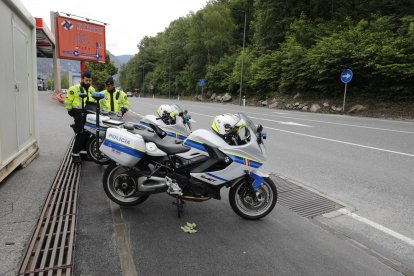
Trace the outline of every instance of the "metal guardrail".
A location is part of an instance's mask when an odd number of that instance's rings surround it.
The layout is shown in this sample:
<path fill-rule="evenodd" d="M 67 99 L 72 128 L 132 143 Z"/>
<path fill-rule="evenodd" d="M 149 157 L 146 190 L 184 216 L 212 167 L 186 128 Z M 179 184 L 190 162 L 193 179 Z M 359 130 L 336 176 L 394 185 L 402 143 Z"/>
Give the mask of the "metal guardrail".
<path fill-rule="evenodd" d="M 62 162 L 54 180 L 39 219 L 20 269 L 18 275 L 72 275 L 73 271 L 76 223 L 77 219 L 78 196 L 81 166 L 73 164 L 71 160 L 71 151 L 74 139 L 73 138 L 66 152 Z"/>

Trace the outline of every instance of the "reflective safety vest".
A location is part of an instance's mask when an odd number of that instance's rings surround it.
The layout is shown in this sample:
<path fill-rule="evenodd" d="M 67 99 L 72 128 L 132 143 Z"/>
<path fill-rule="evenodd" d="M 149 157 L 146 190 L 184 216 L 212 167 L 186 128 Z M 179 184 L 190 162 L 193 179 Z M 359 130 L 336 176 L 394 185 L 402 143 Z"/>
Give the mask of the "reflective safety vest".
<path fill-rule="evenodd" d="M 117 90 L 112 93 L 111 93 L 106 90 L 104 90 L 105 95 L 104 99 L 101 100 L 101 109 L 105 111 L 109 111 L 116 112 L 120 111 L 122 107 L 124 107 L 128 110 L 129 110 L 130 104 L 127 98 L 127 96 L 125 92 L 118 90 Z"/>
<path fill-rule="evenodd" d="M 87 94 L 87 97 L 84 98 L 84 105 L 86 105 L 86 102 L 96 102 L 96 100 L 92 98 L 92 93 L 96 91 L 95 90 L 92 86 L 89 87 L 87 91 L 79 84 L 72 86 L 67 90 L 66 97 L 64 101 L 64 105 L 66 109 L 70 110 L 73 108 L 77 109 L 81 109 L 82 107 L 81 97 L 78 94 L 82 92 Z"/>

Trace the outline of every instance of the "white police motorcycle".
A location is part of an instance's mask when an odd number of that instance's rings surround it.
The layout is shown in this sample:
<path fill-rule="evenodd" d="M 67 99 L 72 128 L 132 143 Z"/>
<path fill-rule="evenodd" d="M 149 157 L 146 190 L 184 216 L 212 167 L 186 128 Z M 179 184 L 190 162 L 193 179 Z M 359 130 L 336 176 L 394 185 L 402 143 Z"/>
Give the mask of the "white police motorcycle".
<path fill-rule="evenodd" d="M 162 129 L 166 131 L 166 135 L 165 140 L 171 142 L 183 141 L 191 132 L 190 123 L 191 116 L 184 114 L 184 111 L 177 105 L 168 105 L 164 104 L 159 107 L 157 111 L 159 117 L 152 115 L 145 115 L 137 124 L 131 123 L 124 123 L 123 118 L 116 113 L 112 112 L 101 112 L 99 106 L 97 106 L 95 112 L 91 112 L 87 114 L 84 129 L 91 134 L 87 144 L 87 153 L 95 163 L 102 165 L 107 165 L 112 161 L 98 149 L 104 138 L 108 128 L 124 128 L 130 131 L 142 127 L 148 130 L 152 131 L 149 124 L 153 124 L 158 126 Z M 96 101 L 99 102 L 103 96 L 102 92 L 98 92 L 92 95 Z M 99 136 L 99 140 L 95 138 Z"/>
<path fill-rule="evenodd" d="M 221 199 L 220 192 L 221 188 L 226 187 L 230 188 L 229 197 L 230 204 L 235 213 L 246 219 L 259 219 L 269 214 L 273 209 L 277 200 L 277 190 L 275 185 L 268 175 L 258 170 L 263 164 L 266 159 L 266 151 L 263 141 L 265 137 L 262 126 L 255 127 L 252 121 L 245 115 L 241 113 L 236 115 L 227 114 L 222 117 L 217 116 L 213 122 L 213 129 L 216 133 L 202 129 L 196 130 L 185 139 L 183 144 L 166 143 L 162 138 L 166 136 L 166 132 L 153 124 L 149 124 L 155 133 L 132 133 L 122 129 L 108 129 L 105 139 L 100 148 L 102 152 L 114 161 L 105 170 L 103 178 L 103 185 L 105 192 L 110 199 L 120 205 L 129 206 L 141 204 L 152 194 L 166 192 L 175 198 L 174 203 L 177 207 L 178 216 L 181 216 L 185 201 L 194 201 L 199 202 L 211 199 Z M 225 138 L 238 135 L 229 145 Z M 231 123 L 226 122 L 226 118 L 234 119 Z"/>
<path fill-rule="evenodd" d="M 163 104 L 157 110 L 158 116 L 151 115 L 147 115 L 142 118 L 138 124 L 140 126 L 150 129 L 152 129 L 150 125 L 156 125 L 168 134 L 163 138 L 167 141 L 172 141 L 177 142 L 185 140 L 191 132 L 191 126 L 190 121 L 192 120 L 191 117 L 186 110 L 184 112 L 179 106 L 175 104 L 171 105 Z"/>

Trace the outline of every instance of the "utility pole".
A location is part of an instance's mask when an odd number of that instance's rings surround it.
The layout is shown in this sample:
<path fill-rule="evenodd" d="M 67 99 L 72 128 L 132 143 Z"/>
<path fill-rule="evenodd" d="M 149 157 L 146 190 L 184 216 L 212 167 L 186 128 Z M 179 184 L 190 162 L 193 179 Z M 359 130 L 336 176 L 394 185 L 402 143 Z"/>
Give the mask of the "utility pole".
<path fill-rule="evenodd" d="M 169 97 L 168 97 L 170 100 L 171 88 L 170 82 L 171 68 L 171 53 L 170 51 L 169 60 L 169 68 L 168 81 L 168 85 Z"/>
<path fill-rule="evenodd" d="M 144 93 L 144 76 L 145 72 L 144 69 L 145 71 L 144 67 L 145 69 L 144 65 L 140 66 L 142 67 L 142 93 Z"/>
<path fill-rule="evenodd" d="M 244 12 L 244 29 L 243 40 L 242 53 L 241 70 L 240 82 L 239 97 L 239 105 L 241 105 L 242 85 L 243 79 L 243 74 L 244 56 L 245 40 L 246 32 L 246 28 L 247 14 L 245 10 Z"/>

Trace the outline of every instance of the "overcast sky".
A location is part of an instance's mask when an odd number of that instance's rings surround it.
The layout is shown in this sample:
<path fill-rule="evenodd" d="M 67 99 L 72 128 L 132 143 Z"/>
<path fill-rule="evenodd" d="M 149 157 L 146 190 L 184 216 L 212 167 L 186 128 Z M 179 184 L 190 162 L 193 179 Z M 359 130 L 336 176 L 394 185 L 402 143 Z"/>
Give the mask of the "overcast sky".
<path fill-rule="evenodd" d="M 50 11 L 56 11 L 69 13 L 109 23 L 110 25 L 106 27 L 106 45 L 108 50 L 115 55 L 134 54 L 138 52 L 137 45 L 144 36 L 155 36 L 158 32 L 162 32 L 174 20 L 186 15 L 191 11 L 195 12 L 203 8 L 206 4 L 207 0 L 119 0 L 112 1 L 98 0 L 71 0 L 67 1 L 59 0 L 20 0 L 33 17 L 42 17 L 50 29 Z"/>

